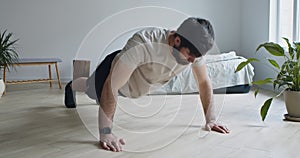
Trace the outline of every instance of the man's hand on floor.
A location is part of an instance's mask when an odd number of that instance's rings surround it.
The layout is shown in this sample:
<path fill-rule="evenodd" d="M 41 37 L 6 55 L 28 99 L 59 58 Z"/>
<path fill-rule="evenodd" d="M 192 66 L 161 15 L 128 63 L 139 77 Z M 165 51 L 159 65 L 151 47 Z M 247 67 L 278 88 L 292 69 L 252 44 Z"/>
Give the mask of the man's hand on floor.
<path fill-rule="evenodd" d="M 218 124 L 216 124 L 210 129 L 213 131 L 220 132 L 218 133 L 228 134 L 230 132 L 228 128 L 226 126 Z"/>
<path fill-rule="evenodd" d="M 213 122 L 209 122 L 211 123 L 207 123 L 205 127 L 206 129 L 206 130 L 210 131 L 214 131 L 219 133 L 228 134 L 230 131 L 227 127 L 221 124 L 220 124 Z"/>
<path fill-rule="evenodd" d="M 101 134 L 100 139 L 100 145 L 103 149 L 115 152 L 118 152 L 122 151 L 122 146 L 125 145 L 125 140 L 121 138 L 121 139 L 116 136 L 113 134 Z"/>

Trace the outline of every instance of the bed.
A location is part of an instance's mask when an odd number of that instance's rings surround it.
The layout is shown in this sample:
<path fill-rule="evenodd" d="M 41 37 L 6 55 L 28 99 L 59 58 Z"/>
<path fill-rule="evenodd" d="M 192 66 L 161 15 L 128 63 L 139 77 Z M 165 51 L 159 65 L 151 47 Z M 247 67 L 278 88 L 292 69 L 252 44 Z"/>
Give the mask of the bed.
<path fill-rule="evenodd" d="M 208 71 L 209 76 L 212 82 L 213 90 L 214 88 L 214 93 L 245 93 L 249 92 L 250 88 L 250 83 L 252 82 L 254 74 L 254 70 L 253 66 L 249 64 L 242 70 L 235 74 L 235 70 L 238 64 L 246 60 L 246 58 L 239 56 L 237 56 L 235 51 L 231 51 L 227 53 L 208 55 L 206 55 L 206 63 Z M 198 93 L 197 85 L 191 68 L 186 69 L 171 80 L 161 88 L 157 90 L 151 92 L 151 94 L 175 94 L 194 93 Z"/>

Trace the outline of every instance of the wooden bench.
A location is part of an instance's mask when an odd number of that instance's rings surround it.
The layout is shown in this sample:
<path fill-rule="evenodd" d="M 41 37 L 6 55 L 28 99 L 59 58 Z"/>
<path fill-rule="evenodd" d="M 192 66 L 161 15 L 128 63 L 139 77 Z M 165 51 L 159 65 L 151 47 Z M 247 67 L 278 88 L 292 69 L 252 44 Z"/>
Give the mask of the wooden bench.
<path fill-rule="evenodd" d="M 59 74 L 58 66 L 58 62 L 62 62 L 63 61 L 59 58 L 21 58 L 17 61 L 19 62 L 11 65 L 16 66 L 39 66 L 48 65 L 49 78 L 43 79 L 22 80 L 6 81 L 7 73 L 6 75 L 7 66 L 4 66 L 3 73 L 3 80 L 5 84 L 5 85 L 12 84 L 23 84 L 27 83 L 44 82 L 49 82 L 50 86 L 51 87 L 52 87 L 52 83 L 53 81 L 57 81 L 60 89 L 62 89 L 62 87 Z M 52 77 L 51 65 L 55 65 L 56 70 L 57 80 L 53 80 Z M 4 92 L 5 95 L 6 91 L 6 89 Z"/>

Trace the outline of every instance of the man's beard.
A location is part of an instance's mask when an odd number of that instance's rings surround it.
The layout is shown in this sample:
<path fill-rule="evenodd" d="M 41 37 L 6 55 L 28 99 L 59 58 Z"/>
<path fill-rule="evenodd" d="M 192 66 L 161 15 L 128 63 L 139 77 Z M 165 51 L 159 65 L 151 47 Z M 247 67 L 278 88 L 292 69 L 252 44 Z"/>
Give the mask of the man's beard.
<path fill-rule="evenodd" d="M 186 65 L 191 63 L 185 58 L 183 56 L 180 51 L 180 47 L 174 46 L 173 45 L 173 50 L 172 54 L 175 58 L 178 64 L 182 65 Z"/>

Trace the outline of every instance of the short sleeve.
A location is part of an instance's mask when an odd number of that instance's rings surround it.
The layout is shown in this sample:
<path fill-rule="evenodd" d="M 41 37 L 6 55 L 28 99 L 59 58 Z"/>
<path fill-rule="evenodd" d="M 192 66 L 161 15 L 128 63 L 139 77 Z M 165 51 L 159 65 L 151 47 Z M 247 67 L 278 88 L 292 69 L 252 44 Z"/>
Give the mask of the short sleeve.
<path fill-rule="evenodd" d="M 132 67 L 136 68 L 136 67 L 144 62 L 145 53 L 146 51 L 145 44 L 138 35 L 134 35 L 133 37 L 129 39 L 124 47 L 121 52 L 118 58 L 123 62 Z"/>
<path fill-rule="evenodd" d="M 205 56 L 199 58 L 197 58 L 193 64 L 192 62 L 192 66 L 200 66 L 204 64 L 205 64 L 206 60 Z"/>

